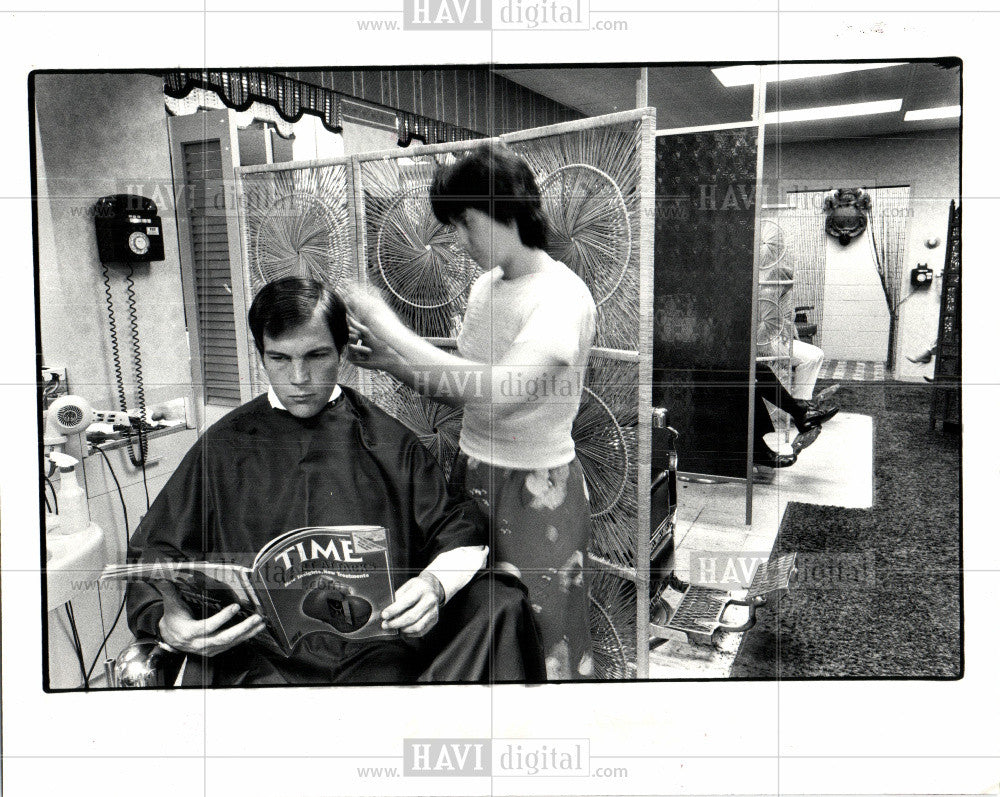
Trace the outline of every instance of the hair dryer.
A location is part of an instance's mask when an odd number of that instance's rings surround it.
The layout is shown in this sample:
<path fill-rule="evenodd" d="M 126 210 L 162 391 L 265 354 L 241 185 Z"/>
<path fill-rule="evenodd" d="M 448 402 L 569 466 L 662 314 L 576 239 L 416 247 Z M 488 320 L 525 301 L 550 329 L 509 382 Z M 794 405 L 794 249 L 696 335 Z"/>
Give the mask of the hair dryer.
<path fill-rule="evenodd" d="M 65 395 L 55 400 L 47 410 L 44 439 L 45 445 L 58 445 L 67 441 L 67 435 L 83 433 L 93 423 L 108 423 L 117 429 L 132 427 L 130 420 L 126 412 L 114 411 L 96 411 L 85 398 L 75 395 Z"/>

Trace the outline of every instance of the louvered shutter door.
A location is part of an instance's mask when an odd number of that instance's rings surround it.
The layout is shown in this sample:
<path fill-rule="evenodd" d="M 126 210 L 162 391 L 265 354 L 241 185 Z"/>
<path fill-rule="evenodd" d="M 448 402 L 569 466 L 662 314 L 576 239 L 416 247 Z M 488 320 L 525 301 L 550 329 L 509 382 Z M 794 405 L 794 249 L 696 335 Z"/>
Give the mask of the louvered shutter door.
<path fill-rule="evenodd" d="M 240 405 L 239 375 L 226 216 L 226 194 L 222 187 L 221 144 L 217 139 L 183 144 L 184 168 L 194 265 L 197 312 L 206 403 L 228 406 Z"/>

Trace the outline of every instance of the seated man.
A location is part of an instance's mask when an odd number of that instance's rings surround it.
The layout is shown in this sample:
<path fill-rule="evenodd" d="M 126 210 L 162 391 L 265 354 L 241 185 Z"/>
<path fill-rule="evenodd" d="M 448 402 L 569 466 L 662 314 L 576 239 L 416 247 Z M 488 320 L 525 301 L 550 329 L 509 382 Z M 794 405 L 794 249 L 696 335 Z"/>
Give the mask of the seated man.
<path fill-rule="evenodd" d="M 786 337 L 772 341 L 766 353 L 772 356 L 784 356 L 790 353 L 791 377 L 791 384 L 785 386 L 792 397 L 798 401 L 807 403 L 812 401 L 815 387 L 824 359 L 824 353 L 821 348 L 798 339 L 798 335 L 795 325 L 791 323 L 790 327 L 793 338 L 790 342 Z M 779 288 L 779 300 L 785 298 L 791 293 L 794 270 L 785 264 L 774 267 L 772 279 L 788 282 Z"/>
<path fill-rule="evenodd" d="M 440 467 L 415 435 L 354 391 L 336 384 L 342 355 L 349 334 L 343 302 L 319 282 L 289 277 L 264 286 L 249 311 L 249 324 L 271 386 L 268 392 L 237 408 L 207 430 L 177 468 L 142 521 L 130 545 L 130 559 L 206 559 L 250 565 L 257 551 L 284 531 L 310 526 L 372 524 L 387 528 L 395 601 L 382 613 L 383 628 L 398 630 L 399 636 L 354 642 L 328 632 L 308 634 L 287 657 L 264 630 L 264 619 L 257 615 L 233 623 L 238 607 L 231 606 L 204 620 L 195 619 L 171 588 L 138 583 L 128 586 L 128 624 L 137 635 L 154 637 L 212 671 L 208 681 L 217 685 L 304 683 L 404 683 L 424 679 L 455 681 L 544 680 L 544 665 L 537 630 L 523 589 L 482 573 L 487 554 L 485 527 L 474 504 L 449 493 Z"/>

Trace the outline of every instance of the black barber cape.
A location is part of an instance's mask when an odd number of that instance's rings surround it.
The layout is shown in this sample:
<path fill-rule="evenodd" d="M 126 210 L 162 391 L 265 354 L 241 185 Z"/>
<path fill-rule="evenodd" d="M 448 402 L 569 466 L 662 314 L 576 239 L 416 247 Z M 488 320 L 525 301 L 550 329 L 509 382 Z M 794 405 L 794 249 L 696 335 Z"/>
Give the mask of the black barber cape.
<path fill-rule="evenodd" d="M 265 394 L 228 413 L 196 442 L 163 488 L 133 536 L 130 559 L 222 560 L 250 566 L 258 550 L 278 535 L 289 530 L 313 525 L 374 524 L 388 528 L 394 583 L 397 587 L 424 569 L 439 553 L 463 546 L 488 544 L 484 524 L 473 503 L 450 494 L 438 463 L 410 431 L 350 388 L 342 388 L 343 394 L 315 417 L 303 420 L 271 406 Z M 338 667 L 362 645 L 420 645 L 399 639 L 347 642 L 332 634 L 312 634 L 303 639 L 287 659 L 263 631 L 256 638 L 213 658 L 214 684 L 269 683 L 328 683 L 340 680 Z M 159 594 L 149 584 L 130 584 L 127 596 L 129 626 L 140 636 L 156 636 L 163 609 Z"/>

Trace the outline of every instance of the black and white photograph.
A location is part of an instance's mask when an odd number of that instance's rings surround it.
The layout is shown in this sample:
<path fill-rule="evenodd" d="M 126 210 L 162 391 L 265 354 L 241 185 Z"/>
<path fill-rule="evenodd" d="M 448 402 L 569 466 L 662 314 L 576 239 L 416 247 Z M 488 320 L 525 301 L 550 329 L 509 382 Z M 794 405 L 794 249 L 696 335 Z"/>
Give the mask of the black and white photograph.
<path fill-rule="evenodd" d="M 164 42 L 95 57 L 43 47 L 4 88 L 23 112 L 4 133 L 25 159 L 6 192 L 18 249 L 17 333 L 4 394 L 14 421 L 3 487 L 3 767 L 8 793 L 90 794 L 137 786 L 152 794 L 980 794 L 998 788 L 996 740 L 975 715 L 994 702 L 995 643 L 983 622 L 998 594 L 987 498 L 997 479 L 990 409 L 997 397 L 982 218 L 995 201 L 975 159 L 990 138 L 967 117 L 984 56 L 955 44 L 956 18 L 936 50 L 897 15 L 832 14 L 827 32 L 815 14 L 747 9 L 745 23 L 763 39 L 749 50 L 713 27 L 727 12 L 704 11 L 703 47 L 650 45 L 683 12 L 569 2 L 406 0 L 400 8 L 237 13 L 238 9 L 81 13 L 80 17 L 164 23 Z M 271 23 L 305 38 L 253 49 L 243 39 Z M 167 40 L 193 21 L 195 38 L 172 54 Z M 26 11 L 14 20 L 36 33 L 44 16 Z M 341 31 L 326 52 L 313 24 Z M 975 262 L 963 279 L 963 229 Z M 53 11 L 62 36 L 73 13 Z"/>

